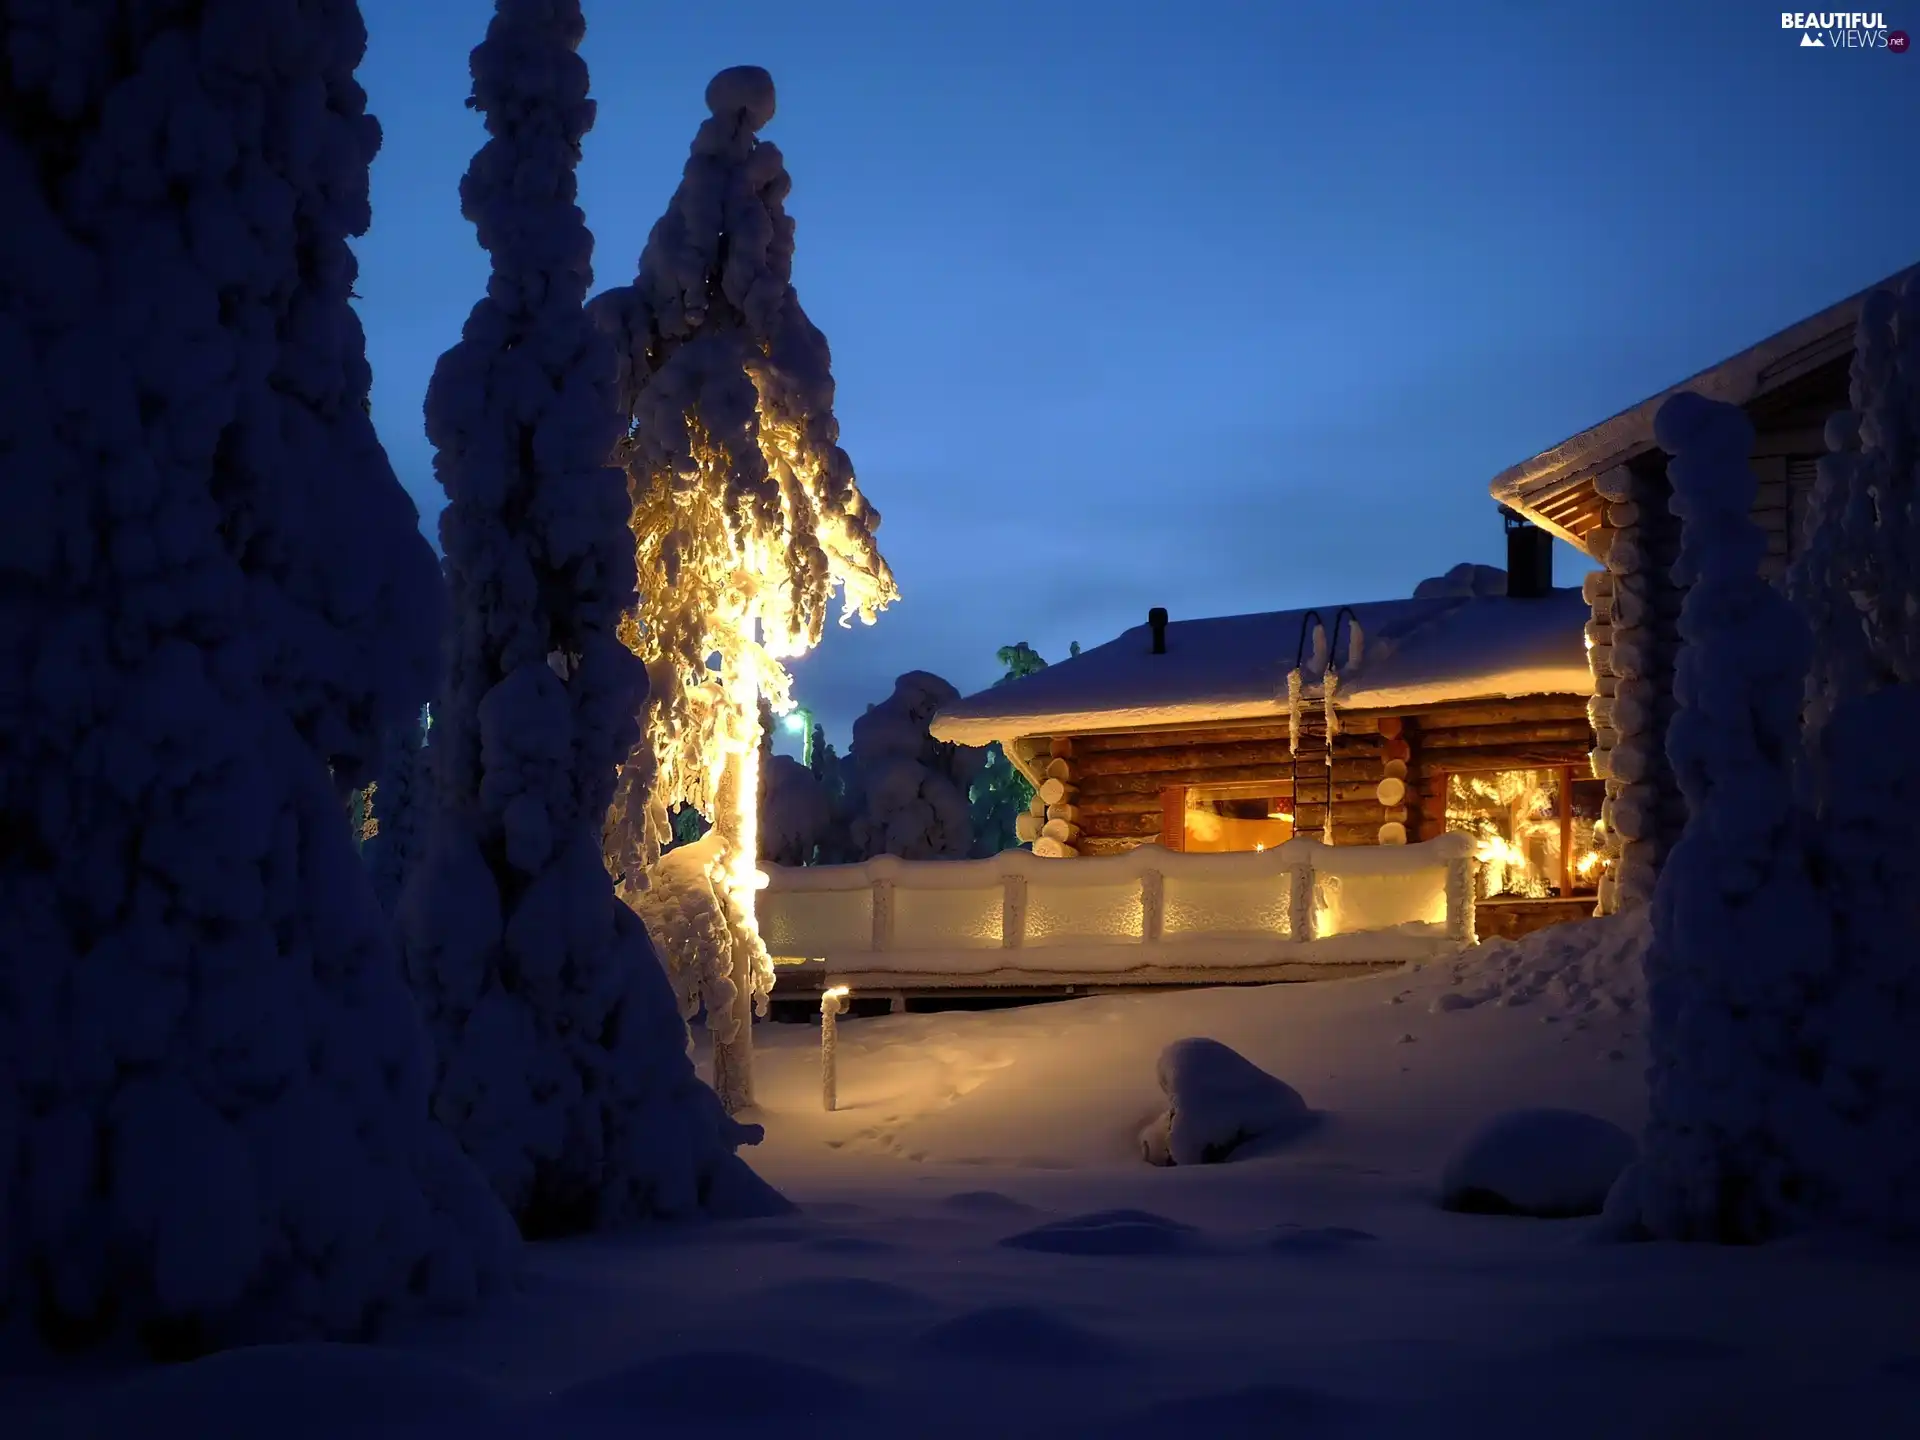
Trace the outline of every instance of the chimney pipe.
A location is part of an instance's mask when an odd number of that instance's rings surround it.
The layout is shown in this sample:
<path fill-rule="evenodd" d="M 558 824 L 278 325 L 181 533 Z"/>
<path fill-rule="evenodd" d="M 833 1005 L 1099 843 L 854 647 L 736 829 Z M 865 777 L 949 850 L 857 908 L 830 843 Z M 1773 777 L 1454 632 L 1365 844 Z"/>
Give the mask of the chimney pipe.
<path fill-rule="evenodd" d="M 1151 654 L 1166 654 L 1166 629 L 1168 622 L 1168 611 L 1162 607 L 1155 607 L 1149 610 L 1148 621 L 1151 632 Z"/>
<path fill-rule="evenodd" d="M 1541 598 L 1551 593 L 1553 586 L 1552 535 L 1512 509 L 1502 505 L 1501 510 L 1507 538 L 1507 594 L 1509 598 L 1528 599 Z"/>

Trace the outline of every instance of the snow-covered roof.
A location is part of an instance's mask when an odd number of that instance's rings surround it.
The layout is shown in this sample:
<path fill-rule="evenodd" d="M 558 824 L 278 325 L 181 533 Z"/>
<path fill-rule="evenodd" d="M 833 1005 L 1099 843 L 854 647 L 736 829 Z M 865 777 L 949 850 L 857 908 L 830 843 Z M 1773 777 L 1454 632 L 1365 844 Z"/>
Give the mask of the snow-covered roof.
<path fill-rule="evenodd" d="M 1919 267 L 1910 267 L 1807 318 L 1500 473 L 1489 483 L 1492 496 L 1563 539 L 1588 550 L 1593 507 L 1569 498 L 1575 491 L 1584 490 L 1595 476 L 1653 448 L 1653 417 L 1668 398 L 1684 389 L 1715 400 L 1744 405 L 1850 353 L 1862 302 L 1873 291 L 1895 288 Z"/>
<path fill-rule="evenodd" d="M 1149 626 L 1134 627 L 1114 640 L 1030 675 L 952 702 L 934 719 L 936 738 L 972 745 L 1032 734 L 1053 735 L 1285 716 L 1287 675 L 1298 655 L 1305 609 L 1173 622 L 1166 627 L 1166 653 L 1152 654 Z M 1439 596 L 1351 605 L 1362 632 L 1358 665 L 1350 664 L 1344 624 L 1334 658 L 1339 677 L 1335 702 L 1345 709 L 1387 709 L 1452 701 L 1550 694 L 1587 694 L 1592 690 L 1583 630 L 1591 612 L 1578 589 L 1565 589 L 1537 598 Z M 1307 694 L 1319 695 L 1318 677 L 1309 677 Z M 1337 606 L 1317 612 L 1331 624 Z"/>

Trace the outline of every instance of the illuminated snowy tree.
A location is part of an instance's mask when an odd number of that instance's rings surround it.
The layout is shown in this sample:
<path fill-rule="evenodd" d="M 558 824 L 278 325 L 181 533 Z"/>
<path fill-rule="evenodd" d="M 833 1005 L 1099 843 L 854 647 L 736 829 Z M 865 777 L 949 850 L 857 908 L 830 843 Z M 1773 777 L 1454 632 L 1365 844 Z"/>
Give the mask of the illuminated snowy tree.
<path fill-rule="evenodd" d="M 0 534 L 0 1327 L 72 1346 L 124 1329 L 173 1356 L 235 1341 L 363 1334 L 405 1306 L 461 1307 L 509 1279 L 514 1240 L 504 1213 L 428 1111 L 429 1068 L 419 1018 L 346 820 L 346 791 L 367 784 L 383 726 L 416 710 L 429 690 L 443 604 L 434 559 L 371 427 L 364 339 L 349 300 L 379 131 L 354 76 L 366 39 L 356 5 L 207 0 L 193 5 L 13 5 L 0 11 L 0 464 L 9 512 Z"/>
<path fill-rule="evenodd" d="M 634 284 L 596 298 L 593 309 L 621 352 L 619 411 L 629 424 L 618 454 L 627 471 L 642 588 L 625 638 L 646 661 L 653 684 L 643 740 L 626 765 L 607 829 L 609 860 L 629 899 L 664 933 L 702 935 L 701 944 L 660 940 L 686 1008 L 704 1008 L 713 1043 L 715 1086 L 730 1111 L 752 1104 L 750 1017 L 771 989 L 772 968 L 754 922 L 759 700 L 788 707 L 786 662 L 819 643 L 834 589 L 843 589 L 847 614 L 870 622 L 898 593 L 874 540 L 879 518 L 862 496 L 838 435 L 827 341 L 803 312 L 791 282 L 795 229 L 783 206 L 790 184 L 779 149 L 756 135 L 775 113 L 772 78 L 755 66 L 720 72 L 706 89 L 708 109 L 672 203 L 649 236 Z M 674 876 L 663 894 L 650 895 L 674 806 L 685 802 L 714 820 L 704 877 Z M 711 922 L 682 924 L 690 904 L 716 907 Z"/>
<path fill-rule="evenodd" d="M 634 743 L 647 677 L 616 631 L 636 591 L 624 475 L 607 463 L 617 435 L 614 349 L 582 309 L 591 278 L 591 238 L 575 200 L 580 141 L 592 122 L 578 0 L 500 0 L 484 41 L 472 52 L 472 107 L 484 114 L 489 137 L 461 184 L 462 209 L 493 260 L 489 289 L 434 372 L 425 407 L 437 474 L 449 497 L 440 527 L 455 620 L 430 752 L 437 794 L 426 850 L 399 904 L 409 969 L 439 1054 L 434 1105 L 529 1235 L 577 1232 L 664 1213 L 766 1211 L 781 1205 L 734 1154 L 759 1131 L 733 1122 L 695 1073 L 677 1008 L 639 919 L 617 898 L 603 862 L 602 833 L 618 765 Z"/>

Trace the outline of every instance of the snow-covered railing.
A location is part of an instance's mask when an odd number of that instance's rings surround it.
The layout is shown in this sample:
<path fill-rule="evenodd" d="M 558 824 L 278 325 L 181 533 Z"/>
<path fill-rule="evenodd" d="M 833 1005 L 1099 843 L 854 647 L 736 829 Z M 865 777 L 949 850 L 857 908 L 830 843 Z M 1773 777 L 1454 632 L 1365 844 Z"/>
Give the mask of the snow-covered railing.
<path fill-rule="evenodd" d="M 824 961 L 828 971 L 989 976 L 994 972 L 1188 972 L 1308 963 L 1419 959 L 1472 941 L 1472 841 L 1463 835 L 1411 845 L 1334 847 L 1304 838 L 1255 854 L 1182 854 L 1149 845 L 1118 855 L 1060 862 L 1016 850 L 975 861 L 909 862 L 885 856 L 854 865 L 789 868 L 765 865 L 770 884 L 758 894 L 758 924 L 770 952 L 781 959 Z"/>

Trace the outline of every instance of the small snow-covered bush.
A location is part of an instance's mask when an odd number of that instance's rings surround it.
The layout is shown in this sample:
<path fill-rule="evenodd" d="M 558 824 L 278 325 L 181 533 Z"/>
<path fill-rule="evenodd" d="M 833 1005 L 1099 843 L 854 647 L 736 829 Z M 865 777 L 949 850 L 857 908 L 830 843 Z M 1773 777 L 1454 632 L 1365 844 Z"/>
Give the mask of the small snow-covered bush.
<path fill-rule="evenodd" d="M 1139 1136 L 1144 1160 L 1155 1165 L 1190 1165 L 1223 1161 L 1245 1142 L 1295 1133 L 1311 1123 L 1312 1116 L 1300 1094 L 1219 1041 L 1195 1036 L 1172 1043 L 1160 1054 L 1157 1079 L 1167 1098 L 1167 1110 L 1155 1118 Z"/>
<path fill-rule="evenodd" d="M 1631 1135 L 1609 1121 L 1578 1111 L 1540 1107 L 1502 1113 L 1473 1133 L 1448 1161 L 1443 1174 L 1441 1200 L 1444 1208 L 1462 1212 L 1561 1218 L 1601 1213 L 1615 1180 L 1637 1156 L 1637 1147 Z"/>

